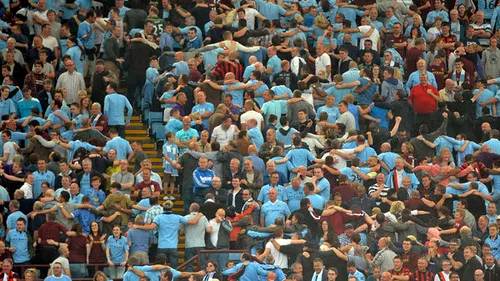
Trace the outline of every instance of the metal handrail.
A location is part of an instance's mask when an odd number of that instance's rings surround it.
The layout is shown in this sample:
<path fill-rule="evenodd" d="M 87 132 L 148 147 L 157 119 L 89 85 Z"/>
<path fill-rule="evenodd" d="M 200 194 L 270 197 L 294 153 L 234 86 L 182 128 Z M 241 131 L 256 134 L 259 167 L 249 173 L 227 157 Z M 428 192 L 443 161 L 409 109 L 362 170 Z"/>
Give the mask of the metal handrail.
<path fill-rule="evenodd" d="M 239 253 L 250 252 L 250 250 L 197 250 L 197 254 L 186 261 L 180 265 L 176 267 L 176 271 L 182 269 L 195 260 L 197 260 L 198 265 L 201 269 L 201 254 L 205 254 L 222 253 Z M 221 265 L 219 266 L 223 266 L 225 265 Z"/>

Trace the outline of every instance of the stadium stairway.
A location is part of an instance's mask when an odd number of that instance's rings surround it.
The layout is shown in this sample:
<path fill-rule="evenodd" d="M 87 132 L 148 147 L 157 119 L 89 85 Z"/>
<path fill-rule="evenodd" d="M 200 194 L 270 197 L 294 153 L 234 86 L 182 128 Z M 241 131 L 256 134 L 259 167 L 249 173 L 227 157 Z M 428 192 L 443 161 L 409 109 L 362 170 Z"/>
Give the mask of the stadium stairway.
<path fill-rule="evenodd" d="M 153 166 L 152 167 L 154 172 L 158 173 L 163 180 L 163 167 L 161 155 L 161 146 L 156 151 L 155 143 L 156 139 L 153 137 L 148 135 L 148 128 L 147 123 L 143 123 L 142 119 L 139 113 L 134 113 L 131 119 L 130 126 L 126 130 L 126 138 L 131 144 L 135 141 L 142 141 L 144 151 L 152 162 Z M 173 212 L 184 216 L 183 202 L 177 189 L 176 191 Z M 178 250 L 179 258 L 179 264 L 184 263 L 184 235 L 180 235 L 179 238 Z M 162 197 L 166 196 L 162 193 L 160 197 L 160 205 L 163 205 L 164 201 Z"/>

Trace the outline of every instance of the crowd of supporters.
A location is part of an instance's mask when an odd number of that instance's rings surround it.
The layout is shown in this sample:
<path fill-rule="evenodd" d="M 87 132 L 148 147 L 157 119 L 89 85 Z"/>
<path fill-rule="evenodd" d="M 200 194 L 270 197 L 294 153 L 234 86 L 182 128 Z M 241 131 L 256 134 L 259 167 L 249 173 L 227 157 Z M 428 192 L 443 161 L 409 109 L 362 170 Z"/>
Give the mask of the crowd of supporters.
<path fill-rule="evenodd" d="M 67 281 L 90 278 L 94 280 L 155 281 L 292 280 L 303 281 L 500 281 L 500 94 L 500 2 L 493 0 L 466 1 L 416 0 L 100 0 L 0 0 L 1 93 L 0 98 L 0 201 L 4 216 L 0 216 L 0 277 L 5 281 L 28 280 Z M 156 136 L 163 166 L 157 170 L 140 142 L 126 136 L 134 111 Z M 215 250 L 200 254 L 198 263 L 179 268 L 179 260 L 191 260 L 202 250 Z"/>

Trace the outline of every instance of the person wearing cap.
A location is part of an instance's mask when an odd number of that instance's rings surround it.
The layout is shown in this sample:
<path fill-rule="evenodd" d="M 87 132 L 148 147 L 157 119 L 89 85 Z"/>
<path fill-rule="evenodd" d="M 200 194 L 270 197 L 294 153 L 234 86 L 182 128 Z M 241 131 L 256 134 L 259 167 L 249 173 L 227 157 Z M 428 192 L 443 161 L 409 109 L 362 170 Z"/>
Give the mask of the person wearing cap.
<path fill-rule="evenodd" d="M 202 213 L 198 213 L 194 218 L 188 219 L 182 216 L 172 213 L 172 209 L 174 205 L 172 201 L 168 200 L 163 204 L 164 213 L 154 218 L 153 222 L 151 224 L 143 225 L 133 225 L 134 228 L 146 230 L 153 230 L 158 227 L 158 253 L 167 255 L 170 264 L 175 268 L 178 264 L 178 252 L 177 248 L 178 242 L 178 232 L 181 224 L 187 224 L 192 225 L 196 224 L 203 215 Z"/>

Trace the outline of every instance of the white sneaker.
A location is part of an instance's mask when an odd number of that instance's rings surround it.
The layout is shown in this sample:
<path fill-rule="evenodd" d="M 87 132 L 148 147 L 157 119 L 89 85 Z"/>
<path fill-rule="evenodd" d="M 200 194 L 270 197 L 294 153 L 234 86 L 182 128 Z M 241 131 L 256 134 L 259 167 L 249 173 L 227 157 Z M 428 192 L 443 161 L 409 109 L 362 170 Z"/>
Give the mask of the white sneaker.
<path fill-rule="evenodd" d="M 176 198 L 172 195 L 170 195 L 170 200 L 176 200 Z"/>
<path fill-rule="evenodd" d="M 169 200 L 171 200 L 169 196 L 168 195 L 163 198 L 164 201 Z"/>

